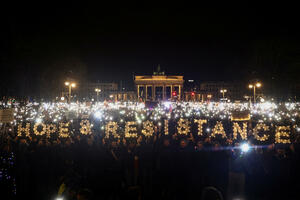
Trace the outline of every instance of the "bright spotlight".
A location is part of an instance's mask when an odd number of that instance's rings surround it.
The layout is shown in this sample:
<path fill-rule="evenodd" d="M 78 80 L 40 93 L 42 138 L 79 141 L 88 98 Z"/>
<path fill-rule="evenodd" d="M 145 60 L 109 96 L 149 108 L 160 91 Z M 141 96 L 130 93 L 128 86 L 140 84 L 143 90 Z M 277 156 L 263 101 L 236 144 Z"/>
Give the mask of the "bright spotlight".
<path fill-rule="evenodd" d="M 243 152 L 248 152 L 250 149 L 249 145 L 246 143 L 245 143 L 240 146 L 240 147 Z"/>
<path fill-rule="evenodd" d="M 63 200 L 63 198 L 62 197 L 58 197 L 54 200 Z"/>

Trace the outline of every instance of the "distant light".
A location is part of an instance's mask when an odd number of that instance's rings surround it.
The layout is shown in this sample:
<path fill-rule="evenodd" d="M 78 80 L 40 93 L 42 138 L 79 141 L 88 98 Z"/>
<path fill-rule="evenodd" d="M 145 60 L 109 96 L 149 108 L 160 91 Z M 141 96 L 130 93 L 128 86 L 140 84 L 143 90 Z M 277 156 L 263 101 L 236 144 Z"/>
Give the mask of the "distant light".
<path fill-rule="evenodd" d="M 101 119 L 102 115 L 103 114 L 99 111 L 97 111 L 96 113 L 95 111 L 94 117 L 98 119 Z"/>
<path fill-rule="evenodd" d="M 171 104 L 171 102 L 167 101 L 163 103 L 165 107 L 166 108 L 170 108 Z"/>
<path fill-rule="evenodd" d="M 113 98 L 113 95 L 108 96 L 111 98 Z"/>
<path fill-rule="evenodd" d="M 41 118 L 37 118 L 35 121 L 37 122 L 35 123 L 41 123 L 42 121 L 42 119 Z"/>
<path fill-rule="evenodd" d="M 61 100 L 64 101 L 66 99 L 63 97 L 61 97 Z"/>
<path fill-rule="evenodd" d="M 210 132 L 210 128 L 207 128 L 206 131 L 209 132 Z"/>
<path fill-rule="evenodd" d="M 260 101 L 263 102 L 265 101 L 264 98 L 261 98 Z"/>
<path fill-rule="evenodd" d="M 250 149 L 249 145 L 247 144 L 249 143 L 245 143 L 240 146 L 240 147 L 243 152 L 248 152 Z"/>
<path fill-rule="evenodd" d="M 61 197 L 57 197 L 56 200 L 63 200 L 63 198 Z"/>
<path fill-rule="evenodd" d="M 257 88 L 261 87 L 261 83 L 256 83 L 256 87 L 259 87 Z"/>
<path fill-rule="evenodd" d="M 188 80 L 188 82 L 194 82 L 194 80 Z"/>

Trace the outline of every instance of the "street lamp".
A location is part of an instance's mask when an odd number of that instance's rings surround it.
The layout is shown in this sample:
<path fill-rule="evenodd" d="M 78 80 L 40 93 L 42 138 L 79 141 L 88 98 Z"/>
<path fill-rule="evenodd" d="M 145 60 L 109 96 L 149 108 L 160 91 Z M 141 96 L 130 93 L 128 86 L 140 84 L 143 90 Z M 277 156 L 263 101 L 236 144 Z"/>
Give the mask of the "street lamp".
<path fill-rule="evenodd" d="M 65 85 L 68 86 L 69 90 L 68 97 L 68 101 L 70 104 L 71 96 L 71 88 L 75 88 L 76 87 L 76 83 L 72 82 L 65 82 Z"/>
<path fill-rule="evenodd" d="M 211 100 L 212 96 L 211 94 L 208 94 L 207 97 L 209 101 Z"/>
<path fill-rule="evenodd" d="M 101 91 L 101 89 L 97 88 L 95 88 L 95 92 L 97 93 L 97 102 L 98 100 L 98 96 Z"/>
<path fill-rule="evenodd" d="M 254 103 L 256 103 L 256 96 L 255 98 L 256 92 L 256 88 L 260 88 L 262 85 L 262 84 L 258 82 L 254 84 L 249 84 L 249 89 L 252 89 L 253 87 L 254 97 Z"/>
<path fill-rule="evenodd" d="M 225 93 L 227 92 L 227 89 L 221 89 L 220 91 L 222 94 L 224 100 Z"/>

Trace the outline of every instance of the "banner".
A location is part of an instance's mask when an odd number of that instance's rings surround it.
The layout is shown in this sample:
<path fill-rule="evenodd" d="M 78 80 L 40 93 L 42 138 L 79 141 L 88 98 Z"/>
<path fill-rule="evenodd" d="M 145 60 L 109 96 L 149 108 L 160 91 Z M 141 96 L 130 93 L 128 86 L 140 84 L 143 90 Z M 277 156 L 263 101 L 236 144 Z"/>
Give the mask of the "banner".
<path fill-rule="evenodd" d="M 60 122 L 61 123 L 34 123 L 24 122 L 17 125 L 17 135 L 28 137 L 37 136 L 50 138 L 55 137 L 64 138 L 79 135 L 91 135 L 100 136 L 106 139 L 118 139 L 122 138 L 127 139 L 132 139 L 140 137 L 148 138 L 160 134 L 161 136 L 182 137 L 204 138 L 209 137 L 216 140 L 251 140 L 252 142 L 265 143 L 282 143 L 280 144 L 292 143 L 293 141 L 299 134 L 294 126 L 283 124 L 277 124 L 260 122 L 221 120 L 214 120 L 202 118 L 193 119 L 189 118 L 180 118 L 177 120 L 172 120 L 164 119 L 160 120 L 128 121 L 106 121 L 99 123 L 85 119 Z"/>
<path fill-rule="evenodd" d="M 14 121 L 14 112 L 12 108 L 7 108 L 9 109 L 0 109 L 0 122 L 3 123 L 9 123 Z"/>

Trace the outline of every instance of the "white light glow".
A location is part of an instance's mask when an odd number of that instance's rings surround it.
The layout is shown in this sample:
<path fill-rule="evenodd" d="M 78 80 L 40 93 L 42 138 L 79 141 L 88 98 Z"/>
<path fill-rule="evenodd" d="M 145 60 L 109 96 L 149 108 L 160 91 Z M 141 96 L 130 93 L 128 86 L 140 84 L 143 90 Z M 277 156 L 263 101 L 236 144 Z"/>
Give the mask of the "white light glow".
<path fill-rule="evenodd" d="M 245 143 L 240 146 L 240 147 L 243 152 L 248 152 L 250 149 L 249 145 L 246 143 Z"/>

